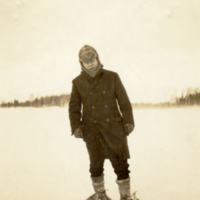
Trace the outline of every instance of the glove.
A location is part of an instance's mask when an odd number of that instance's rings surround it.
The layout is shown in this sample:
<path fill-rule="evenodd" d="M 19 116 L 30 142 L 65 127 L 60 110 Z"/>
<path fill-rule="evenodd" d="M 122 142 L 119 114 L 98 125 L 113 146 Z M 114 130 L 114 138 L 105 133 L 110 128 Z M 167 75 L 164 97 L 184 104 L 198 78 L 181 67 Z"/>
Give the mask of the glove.
<path fill-rule="evenodd" d="M 125 127 L 125 131 L 127 135 L 128 136 L 134 129 L 134 125 L 130 123 L 127 123 L 123 126 Z"/>
<path fill-rule="evenodd" d="M 77 138 L 83 138 L 82 130 L 80 128 L 76 128 L 74 132 L 74 136 Z"/>

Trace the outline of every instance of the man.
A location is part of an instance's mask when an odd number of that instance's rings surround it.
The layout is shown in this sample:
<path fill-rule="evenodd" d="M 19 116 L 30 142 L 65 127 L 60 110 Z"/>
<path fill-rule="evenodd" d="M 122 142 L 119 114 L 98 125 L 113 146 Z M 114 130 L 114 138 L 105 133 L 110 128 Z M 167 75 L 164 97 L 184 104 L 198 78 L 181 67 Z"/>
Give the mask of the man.
<path fill-rule="evenodd" d="M 88 199 L 110 200 L 105 191 L 104 182 L 103 165 L 106 158 L 110 160 L 115 172 L 117 176 L 116 182 L 118 183 L 121 200 L 131 200 L 130 191 L 130 181 L 127 158 L 130 158 L 127 141 L 127 137 L 133 130 L 135 125 L 134 122 L 131 104 L 128 97 L 125 89 L 117 73 L 103 69 L 103 66 L 100 61 L 97 51 L 92 47 L 86 44 L 79 52 L 79 60 L 82 71 L 80 75 L 73 79 L 72 83 L 73 85 L 69 105 L 69 115 L 72 133 L 76 138 L 83 138 L 86 144 L 90 159 L 90 170 L 92 182 L 94 188 L 95 194 Z"/>

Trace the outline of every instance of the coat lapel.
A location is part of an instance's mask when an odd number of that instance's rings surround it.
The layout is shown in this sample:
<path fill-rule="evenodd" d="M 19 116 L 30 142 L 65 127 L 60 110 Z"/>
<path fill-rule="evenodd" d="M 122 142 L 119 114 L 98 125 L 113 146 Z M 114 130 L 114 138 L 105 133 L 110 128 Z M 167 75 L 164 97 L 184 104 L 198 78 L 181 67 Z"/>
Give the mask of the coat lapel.
<path fill-rule="evenodd" d="M 101 81 L 104 71 L 105 70 L 101 69 L 94 78 L 93 78 L 87 74 L 87 73 L 83 71 L 82 74 L 82 75 L 84 78 L 87 85 L 85 86 L 90 89 L 89 90 L 88 92 L 90 92 L 94 91 L 95 87 L 99 84 L 101 83 Z"/>
<path fill-rule="evenodd" d="M 105 70 L 101 69 L 95 77 L 93 78 L 86 73 L 87 72 L 82 71 L 81 76 L 81 78 L 79 84 L 80 88 L 84 95 L 81 97 L 85 100 L 83 101 L 87 101 L 88 97 L 89 97 L 91 92 L 94 92 L 98 85 L 102 83 L 102 78 L 103 80 Z M 99 87 L 98 88 L 99 90 Z"/>

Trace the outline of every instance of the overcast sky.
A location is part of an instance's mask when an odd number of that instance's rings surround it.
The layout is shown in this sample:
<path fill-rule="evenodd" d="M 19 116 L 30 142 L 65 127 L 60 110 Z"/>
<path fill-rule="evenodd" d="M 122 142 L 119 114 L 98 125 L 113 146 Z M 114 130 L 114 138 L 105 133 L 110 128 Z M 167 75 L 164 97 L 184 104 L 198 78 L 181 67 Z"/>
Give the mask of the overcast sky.
<path fill-rule="evenodd" d="M 190 88 L 200 87 L 200 0 L 194 0 L 101 0 L 7 0 L 0 0 L 0 101 L 10 101 L 16 99 L 23 101 L 28 100 L 31 93 L 36 97 L 65 93 L 70 93 L 71 89 L 71 82 L 73 78 L 80 74 L 80 66 L 78 60 L 78 51 L 83 45 L 88 44 L 94 47 L 99 54 L 102 63 L 105 69 L 116 71 L 121 78 L 132 102 L 152 102 L 167 101 L 174 95 L 179 95 L 184 89 Z"/>

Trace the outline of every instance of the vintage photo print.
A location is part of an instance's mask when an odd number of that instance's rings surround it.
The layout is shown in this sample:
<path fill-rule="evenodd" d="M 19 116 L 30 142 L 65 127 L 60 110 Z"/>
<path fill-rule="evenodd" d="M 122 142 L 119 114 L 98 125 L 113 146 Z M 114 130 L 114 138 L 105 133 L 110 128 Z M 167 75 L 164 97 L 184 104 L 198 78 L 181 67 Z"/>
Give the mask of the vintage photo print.
<path fill-rule="evenodd" d="M 112 200 L 200 200 L 200 133 L 200 106 L 200 1 L 196 0 L 107 0 L 33 0 L 0 0 L 0 200 L 7 200 Z"/>

